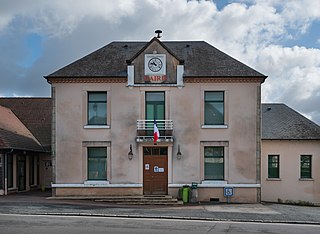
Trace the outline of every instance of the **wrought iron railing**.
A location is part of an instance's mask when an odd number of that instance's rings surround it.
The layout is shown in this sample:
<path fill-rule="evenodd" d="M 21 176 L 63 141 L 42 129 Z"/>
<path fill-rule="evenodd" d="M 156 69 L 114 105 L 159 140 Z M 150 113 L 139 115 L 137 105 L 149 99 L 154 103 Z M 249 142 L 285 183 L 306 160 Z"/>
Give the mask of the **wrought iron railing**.
<path fill-rule="evenodd" d="M 137 120 L 137 140 L 138 142 L 149 141 L 153 141 L 154 125 L 154 120 Z M 156 120 L 157 127 L 159 131 L 160 134 L 159 141 L 169 141 L 169 142 L 173 141 L 173 121 L 171 120 Z"/>

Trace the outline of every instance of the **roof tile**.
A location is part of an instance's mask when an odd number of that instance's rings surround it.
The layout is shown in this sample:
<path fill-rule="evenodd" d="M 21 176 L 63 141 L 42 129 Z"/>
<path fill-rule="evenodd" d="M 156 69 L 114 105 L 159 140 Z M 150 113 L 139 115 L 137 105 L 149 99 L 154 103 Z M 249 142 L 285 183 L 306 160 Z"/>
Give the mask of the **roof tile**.
<path fill-rule="evenodd" d="M 320 140 L 320 126 L 319 126 L 313 122 L 289 107 L 284 104 L 273 104 L 269 103 L 267 104 L 262 104 L 262 139 L 285 140 Z"/>
<path fill-rule="evenodd" d="M 209 44 L 203 41 L 162 41 L 163 45 L 165 46 L 180 59 L 184 61 L 184 77 L 257 77 L 266 78 L 266 76 L 260 73 L 226 54 Z M 126 61 L 129 60 L 137 54 L 149 42 L 113 42 L 78 60 L 68 65 L 45 77 L 46 78 L 68 78 L 87 77 L 85 78 L 96 77 L 127 77 L 127 65 Z"/>

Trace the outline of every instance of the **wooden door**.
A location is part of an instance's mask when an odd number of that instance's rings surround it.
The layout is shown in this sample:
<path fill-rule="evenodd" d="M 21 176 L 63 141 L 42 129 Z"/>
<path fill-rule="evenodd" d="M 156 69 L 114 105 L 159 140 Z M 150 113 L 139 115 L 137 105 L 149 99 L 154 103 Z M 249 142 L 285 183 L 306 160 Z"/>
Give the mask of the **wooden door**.
<path fill-rule="evenodd" d="M 143 191 L 145 195 L 166 195 L 168 192 L 168 163 L 167 148 L 155 147 L 145 147 L 144 151 L 143 170 L 144 170 L 143 177 Z"/>

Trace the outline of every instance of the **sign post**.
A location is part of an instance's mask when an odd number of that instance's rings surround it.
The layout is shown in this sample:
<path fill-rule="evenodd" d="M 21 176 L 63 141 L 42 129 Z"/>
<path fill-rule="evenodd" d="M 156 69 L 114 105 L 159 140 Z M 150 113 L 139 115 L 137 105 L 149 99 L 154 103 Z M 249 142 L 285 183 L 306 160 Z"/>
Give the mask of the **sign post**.
<path fill-rule="evenodd" d="M 224 187 L 224 196 L 227 197 L 227 202 L 230 203 L 230 197 L 234 195 L 234 188 L 232 187 Z"/>

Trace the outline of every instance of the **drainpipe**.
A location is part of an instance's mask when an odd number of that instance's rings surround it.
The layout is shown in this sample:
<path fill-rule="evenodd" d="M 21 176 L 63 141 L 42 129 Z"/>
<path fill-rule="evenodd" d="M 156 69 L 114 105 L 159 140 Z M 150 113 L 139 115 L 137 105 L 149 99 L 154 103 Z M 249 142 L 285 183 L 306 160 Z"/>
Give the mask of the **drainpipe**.
<path fill-rule="evenodd" d="M 13 151 L 13 149 L 11 149 L 10 152 L 6 152 L 4 156 L 5 156 L 4 161 L 4 178 L 5 176 L 4 183 L 4 195 L 7 195 L 8 193 L 8 184 L 6 183 L 8 183 L 7 179 L 8 181 L 8 172 L 7 174 L 8 167 L 7 163 L 8 159 L 8 154 L 11 154 Z"/>

